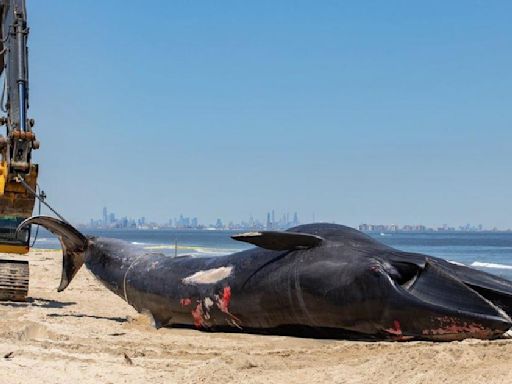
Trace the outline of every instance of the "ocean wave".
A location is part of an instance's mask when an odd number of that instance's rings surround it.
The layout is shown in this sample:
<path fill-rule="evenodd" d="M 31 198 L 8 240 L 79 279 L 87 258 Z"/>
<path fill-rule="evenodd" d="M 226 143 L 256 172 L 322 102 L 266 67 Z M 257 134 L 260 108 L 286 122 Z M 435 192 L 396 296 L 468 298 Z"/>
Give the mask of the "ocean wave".
<path fill-rule="evenodd" d="M 57 242 L 60 241 L 56 238 L 45 238 L 37 237 L 37 239 L 35 240 L 42 242 Z M 31 240 L 32 242 L 34 239 L 34 237 L 32 237 Z"/>
<path fill-rule="evenodd" d="M 190 249 L 203 254 L 228 254 L 240 251 L 240 249 L 220 248 L 216 248 L 196 247 L 191 247 Z"/>
<path fill-rule="evenodd" d="M 200 254 L 216 256 L 224 255 L 239 251 L 242 249 L 224 248 L 206 247 L 196 246 L 192 246 L 178 245 L 177 249 L 181 255 L 185 252 L 196 254 Z M 170 250 L 172 251 L 176 248 L 175 245 L 151 245 L 143 247 L 145 248 L 143 249 L 155 251 L 161 250 L 160 251 Z"/>
<path fill-rule="evenodd" d="M 489 268 L 498 269 L 503 269 L 512 270 L 512 265 L 508 265 L 495 263 L 487 263 L 475 261 L 470 265 L 473 267 Z"/>

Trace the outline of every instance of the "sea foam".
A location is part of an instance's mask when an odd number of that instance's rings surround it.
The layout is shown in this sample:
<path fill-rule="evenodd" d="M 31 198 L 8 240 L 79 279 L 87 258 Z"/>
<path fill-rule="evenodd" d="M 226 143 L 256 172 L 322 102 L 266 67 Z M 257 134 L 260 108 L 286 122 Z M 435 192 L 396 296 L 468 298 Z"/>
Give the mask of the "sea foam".
<path fill-rule="evenodd" d="M 487 263 L 476 261 L 471 264 L 472 267 L 491 268 L 496 269 L 503 269 L 512 270 L 512 265 L 508 265 L 495 263 Z"/>

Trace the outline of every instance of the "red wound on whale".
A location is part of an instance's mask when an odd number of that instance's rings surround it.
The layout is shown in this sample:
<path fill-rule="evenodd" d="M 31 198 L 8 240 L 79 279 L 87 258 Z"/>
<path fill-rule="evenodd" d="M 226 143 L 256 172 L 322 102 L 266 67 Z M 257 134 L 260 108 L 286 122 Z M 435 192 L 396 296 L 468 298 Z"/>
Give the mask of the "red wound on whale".
<path fill-rule="evenodd" d="M 401 327 L 399 320 L 394 320 L 393 324 L 393 328 L 386 329 L 386 332 L 390 333 L 390 334 L 398 336 L 402 336 L 402 332 Z"/>
<path fill-rule="evenodd" d="M 182 298 L 180 301 L 180 305 L 184 307 L 190 305 L 191 303 L 191 302 L 190 298 Z"/>
<path fill-rule="evenodd" d="M 219 298 L 218 305 L 219 309 L 223 312 L 228 313 L 228 310 L 231 297 L 231 289 L 228 285 L 228 287 L 224 287 L 222 296 Z"/>
<path fill-rule="evenodd" d="M 203 313 L 202 304 L 203 303 L 199 302 L 196 307 L 191 313 L 194 320 L 194 325 L 198 328 L 200 328 L 203 324 L 203 319 L 202 317 Z"/>

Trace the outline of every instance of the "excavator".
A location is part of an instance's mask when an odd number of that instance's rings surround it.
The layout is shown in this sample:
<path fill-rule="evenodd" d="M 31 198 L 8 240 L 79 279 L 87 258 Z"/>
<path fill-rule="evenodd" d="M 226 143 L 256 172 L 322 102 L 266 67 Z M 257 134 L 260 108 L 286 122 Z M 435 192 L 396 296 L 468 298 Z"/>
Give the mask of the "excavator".
<path fill-rule="evenodd" d="M 3 82 L 0 104 L 0 125 L 6 127 L 5 136 L 0 134 L 0 254 L 26 254 L 30 247 L 30 228 L 17 233 L 16 228 L 25 219 L 31 216 L 35 205 L 38 171 L 38 165 L 32 163 L 32 151 L 40 147 L 33 131 L 34 120 L 27 116 L 29 107 L 28 58 L 27 40 L 29 32 L 25 0 L 0 0 L 1 33 L 0 48 L 0 78 Z M 25 301 L 28 292 L 29 276 L 29 265 L 27 260 L 5 256 L 0 258 L 0 300 Z"/>

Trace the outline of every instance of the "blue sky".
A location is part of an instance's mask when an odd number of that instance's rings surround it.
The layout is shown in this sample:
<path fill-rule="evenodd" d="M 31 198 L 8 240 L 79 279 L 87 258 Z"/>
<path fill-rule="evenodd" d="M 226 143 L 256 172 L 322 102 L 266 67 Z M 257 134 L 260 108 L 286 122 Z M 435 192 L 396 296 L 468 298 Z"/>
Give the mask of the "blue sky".
<path fill-rule="evenodd" d="M 36 119 L 36 131 L 42 143 L 34 158 L 41 164 L 41 183 L 52 203 L 74 222 L 100 216 L 104 204 L 118 214 L 164 221 L 183 213 L 209 223 L 218 217 L 238 221 L 251 215 L 263 219 L 267 210 L 299 212 L 302 221 L 323 220 L 355 225 L 362 223 L 482 224 L 489 226 L 512 227 L 512 49 L 511 1 L 253 1 L 135 1 L 107 0 L 103 1 L 27 0 L 30 26 L 31 116 Z"/>

